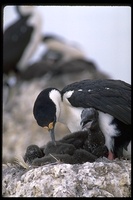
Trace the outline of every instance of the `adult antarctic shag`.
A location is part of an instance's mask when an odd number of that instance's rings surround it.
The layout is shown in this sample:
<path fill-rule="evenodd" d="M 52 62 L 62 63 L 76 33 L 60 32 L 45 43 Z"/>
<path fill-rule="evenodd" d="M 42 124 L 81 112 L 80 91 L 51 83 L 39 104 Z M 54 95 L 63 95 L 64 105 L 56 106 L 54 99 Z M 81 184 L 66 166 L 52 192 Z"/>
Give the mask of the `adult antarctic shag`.
<path fill-rule="evenodd" d="M 9 26 L 8 26 L 4 32 L 3 37 L 3 71 L 6 75 L 13 71 L 14 72 L 22 71 L 26 69 L 29 60 L 37 48 L 40 43 L 42 35 L 41 36 L 42 26 L 42 20 L 40 15 L 37 11 L 35 6 L 15 6 L 18 15 L 18 19 Z"/>
<path fill-rule="evenodd" d="M 70 131 L 73 132 L 79 131 L 83 129 L 90 119 L 86 113 L 86 121 L 85 119 L 85 115 L 82 113 L 84 109 L 91 108 L 95 108 L 99 114 L 98 118 L 99 126 L 105 137 L 105 144 L 107 147 L 109 152 L 108 157 L 110 159 L 114 159 L 115 153 L 117 151 L 124 148 L 126 149 L 129 144 L 131 140 L 131 85 L 121 80 L 105 79 L 88 79 L 73 83 L 67 86 L 61 91 L 55 88 L 49 88 L 45 89 L 40 93 L 35 101 L 33 109 L 33 113 L 36 120 L 39 126 L 46 128 L 50 131 L 52 140 L 55 144 L 54 131 L 54 127 L 57 121 L 66 124 Z"/>

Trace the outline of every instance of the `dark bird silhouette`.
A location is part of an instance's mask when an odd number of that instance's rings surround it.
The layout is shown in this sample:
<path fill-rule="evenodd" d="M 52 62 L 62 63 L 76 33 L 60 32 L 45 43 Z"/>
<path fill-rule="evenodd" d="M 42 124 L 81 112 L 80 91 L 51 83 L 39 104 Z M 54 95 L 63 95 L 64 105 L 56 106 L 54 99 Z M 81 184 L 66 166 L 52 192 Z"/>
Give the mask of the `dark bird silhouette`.
<path fill-rule="evenodd" d="M 82 112 L 85 108 L 94 108 L 99 112 L 98 119 L 100 128 L 105 137 L 105 145 L 107 146 L 109 153 L 108 158 L 113 160 L 115 151 L 122 148 L 127 148 L 127 146 L 131 140 L 131 85 L 125 82 L 120 80 L 105 79 L 89 80 L 89 79 L 67 85 L 61 92 L 55 88 L 48 88 L 43 90 L 38 96 L 35 101 L 33 109 L 33 113 L 36 120 L 39 126 L 47 128 L 50 132 L 53 143 L 55 143 L 54 131 L 54 127 L 57 121 L 66 124 L 70 131 L 73 132 L 79 131 L 83 129 L 82 120 L 81 116 Z"/>
<path fill-rule="evenodd" d="M 29 145 L 26 150 L 26 152 L 24 156 L 24 161 L 28 163 L 29 164 L 31 164 L 34 159 L 36 158 L 40 158 L 44 156 L 44 153 L 43 152 L 37 145 L 33 144 L 34 145 Z"/>
<path fill-rule="evenodd" d="M 41 19 L 34 6 L 15 6 L 16 10 L 18 14 L 19 18 L 8 27 L 7 28 L 4 32 L 3 41 L 3 72 L 7 74 L 8 74 L 13 71 L 13 72 L 17 73 L 19 71 L 24 71 L 27 66 L 28 61 L 29 59 L 33 54 L 41 40 Z"/>

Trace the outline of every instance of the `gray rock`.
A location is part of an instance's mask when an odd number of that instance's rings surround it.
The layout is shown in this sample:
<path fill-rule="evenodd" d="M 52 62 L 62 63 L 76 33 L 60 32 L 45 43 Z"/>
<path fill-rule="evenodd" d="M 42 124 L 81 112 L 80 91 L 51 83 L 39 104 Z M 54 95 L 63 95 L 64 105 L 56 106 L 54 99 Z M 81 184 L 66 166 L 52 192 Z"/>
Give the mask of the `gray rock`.
<path fill-rule="evenodd" d="M 39 167 L 35 168 L 31 167 L 28 169 L 24 169 L 15 165 L 11 164 L 7 165 L 3 165 L 2 191 L 3 197 L 131 197 L 131 160 L 116 160 L 108 162 L 104 160 L 91 163 L 87 162 L 83 164 L 73 164 L 75 165 L 61 163 L 59 162 L 55 164 L 49 164 Z"/>

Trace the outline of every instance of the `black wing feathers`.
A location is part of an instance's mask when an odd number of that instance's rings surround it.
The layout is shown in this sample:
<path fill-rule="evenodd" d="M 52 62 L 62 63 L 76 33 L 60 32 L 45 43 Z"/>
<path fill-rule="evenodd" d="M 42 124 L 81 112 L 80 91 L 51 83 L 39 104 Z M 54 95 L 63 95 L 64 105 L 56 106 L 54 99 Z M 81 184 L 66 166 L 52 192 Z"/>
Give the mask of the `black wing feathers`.
<path fill-rule="evenodd" d="M 119 120 L 127 124 L 131 124 L 131 85 L 120 80 L 102 79 L 104 80 L 86 80 L 79 82 L 74 83 L 67 86 L 61 91 L 64 93 L 70 90 L 74 90 L 74 92 L 70 98 L 68 99 L 71 104 L 76 107 L 82 107 L 86 108 L 88 107 L 92 107 L 98 110 L 109 114 L 113 116 Z"/>

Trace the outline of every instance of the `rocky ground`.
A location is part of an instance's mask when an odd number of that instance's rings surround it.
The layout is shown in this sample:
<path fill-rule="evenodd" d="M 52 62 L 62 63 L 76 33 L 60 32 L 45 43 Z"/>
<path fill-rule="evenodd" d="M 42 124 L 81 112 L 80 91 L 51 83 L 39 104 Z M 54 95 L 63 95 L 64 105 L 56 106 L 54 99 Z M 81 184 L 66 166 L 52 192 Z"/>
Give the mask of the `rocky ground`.
<path fill-rule="evenodd" d="M 3 197 L 131 197 L 131 162 L 124 160 L 120 161 L 116 160 L 112 162 L 103 161 L 90 163 L 91 162 L 87 162 L 83 164 L 76 164 L 72 165 L 63 163 L 49 164 L 40 167 L 34 168 L 30 168 L 27 170 L 21 169 L 14 165 L 9 164 L 3 166 L 2 192 Z"/>

